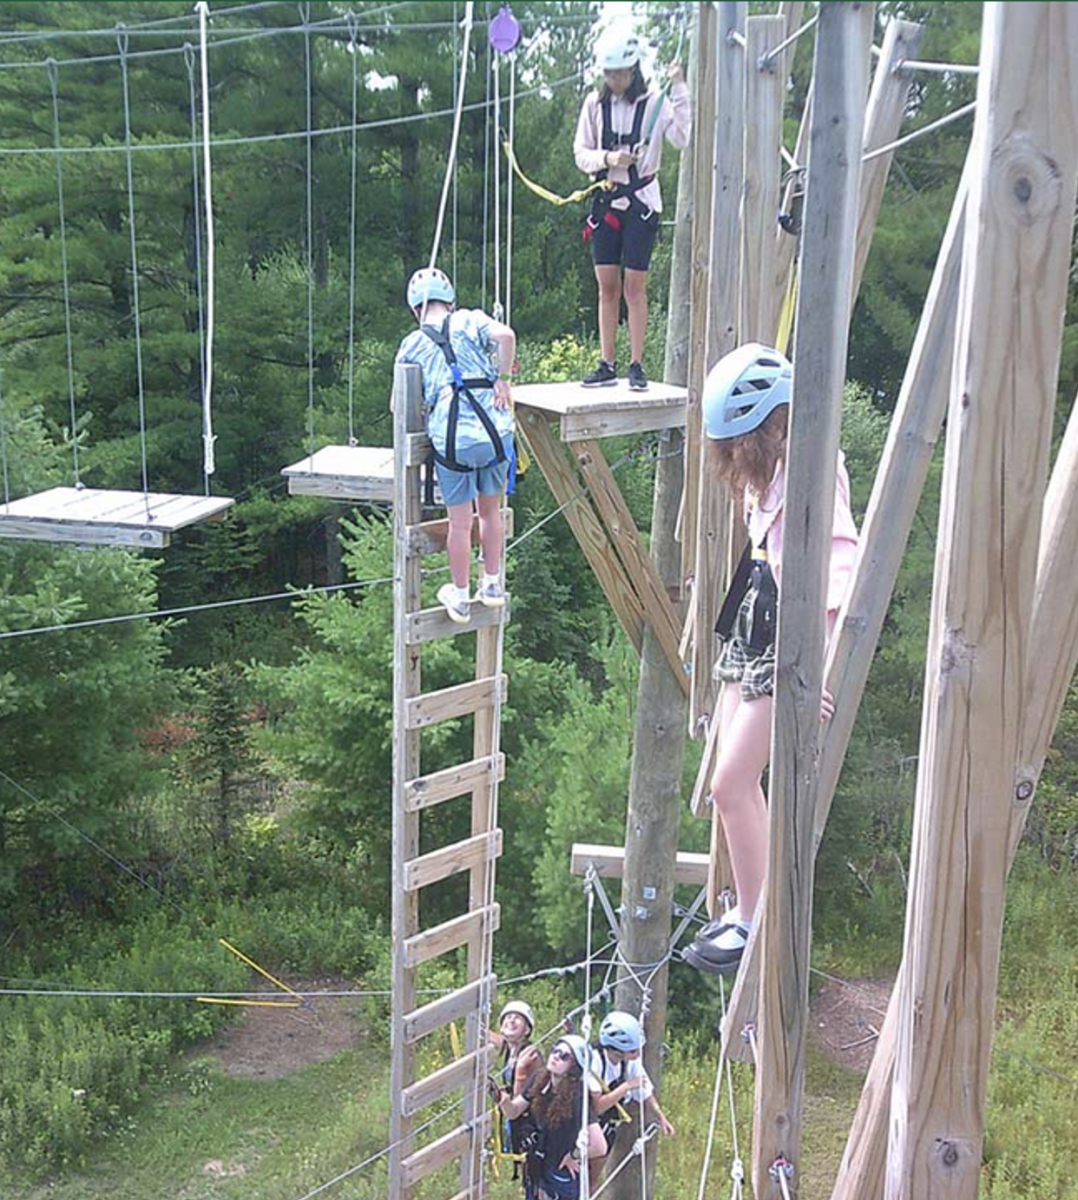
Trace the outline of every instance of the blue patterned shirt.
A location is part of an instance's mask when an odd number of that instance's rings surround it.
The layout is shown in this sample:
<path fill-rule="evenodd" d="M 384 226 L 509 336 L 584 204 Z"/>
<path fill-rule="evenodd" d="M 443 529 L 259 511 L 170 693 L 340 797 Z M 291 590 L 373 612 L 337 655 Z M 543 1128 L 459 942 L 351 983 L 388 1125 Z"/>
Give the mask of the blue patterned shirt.
<path fill-rule="evenodd" d="M 396 362 L 417 364 L 422 370 L 424 405 L 428 434 L 439 453 L 445 454 L 449 408 L 453 393 L 453 378 L 443 350 L 426 334 L 417 328 L 403 340 L 397 354 Z M 496 347 L 489 334 L 492 318 L 480 310 L 455 310 L 449 317 L 449 338 L 463 378 L 494 378 L 497 372 L 492 357 Z M 457 429 L 457 449 L 461 450 L 473 445 L 490 442 L 487 433 L 467 400 L 461 399 Z M 495 409 L 493 388 L 472 388 L 471 393 L 489 416 L 500 436 L 512 433 L 515 425 L 513 411 Z"/>

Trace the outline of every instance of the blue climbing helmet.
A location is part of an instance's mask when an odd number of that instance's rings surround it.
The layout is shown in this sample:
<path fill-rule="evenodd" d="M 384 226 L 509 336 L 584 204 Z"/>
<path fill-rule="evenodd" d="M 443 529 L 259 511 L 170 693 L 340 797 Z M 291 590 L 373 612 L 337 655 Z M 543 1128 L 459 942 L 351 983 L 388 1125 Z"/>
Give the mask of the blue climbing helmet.
<path fill-rule="evenodd" d="M 413 309 L 419 308 L 432 301 L 440 301 L 452 305 L 455 300 L 455 288 L 448 276 L 438 268 L 423 268 L 414 272 L 408 283 L 406 295 L 408 306 Z"/>
<path fill-rule="evenodd" d="M 558 1038 L 556 1045 L 561 1044 L 566 1046 L 572 1053 L 577 1064 L 582 1072 L 587 1069 L 591 1056 L 591 1050 L 584 1038 L 577 1034 L 565 1034 Z"/>
<path fill-rule="evenodd" d="M 756 430 L 777 407 L 791 402 L 793 365 L 778 351 L 758 343 L 746 343 L 720 359 L 707 375 L 702 395 L 702 414 L 706 435 L 713 440 L 724 440 L 744 435 Z"/>
<path fill-rule="evenodd" d="M 616 1051 L 630 1053 L 641 1049 L 645 1041 L 643 1030 L 637 1018 L 625 1012 L 614 1011 L 607 1014 L 602 1021 L 599 1032 L 599 1041 L 602 1046 Z"/>

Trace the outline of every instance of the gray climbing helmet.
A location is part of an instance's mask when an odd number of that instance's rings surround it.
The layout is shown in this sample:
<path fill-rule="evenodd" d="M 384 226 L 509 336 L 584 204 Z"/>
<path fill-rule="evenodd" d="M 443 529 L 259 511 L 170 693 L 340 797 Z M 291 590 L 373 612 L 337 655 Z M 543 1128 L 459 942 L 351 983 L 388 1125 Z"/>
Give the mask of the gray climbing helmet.
<path fill-rule="evenodd" d="M 792 366 L 788 359 L 776 350 L 757 343 L 746 343 L 720 359 L 708 374 L 702 395 L 702 414 L 706 435 L 713 440 L 724 440 L 748 434 L 758 428 L 778 406 L 790 403 L 792 388 Z"/>

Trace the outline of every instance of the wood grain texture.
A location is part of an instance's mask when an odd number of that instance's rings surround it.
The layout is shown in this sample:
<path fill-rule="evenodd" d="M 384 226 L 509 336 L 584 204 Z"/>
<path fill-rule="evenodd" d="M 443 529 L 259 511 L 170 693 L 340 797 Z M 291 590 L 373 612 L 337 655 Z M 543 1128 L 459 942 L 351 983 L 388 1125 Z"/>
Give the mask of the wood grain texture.
<path fill-rule="evenodd" d="M 763 953 L 753 1146 L 753 1180 L 757 1197 L 778 1199 L 782 1192 L 768 1170 L 779 1156 L 799 1167 L 808 1007 L 816 794 L 818 789 L 819 707 L 823 682 L 826 606 L 835 495 L 835 473 L 847 355 L 849 310 L 862 142 L 874 5 L 835 2 L 820 9 L 813 70 L 816 83 L 809 148 L 809 174 L 794 359 L 797 365 L 791 409 L 785 504 L 782 587 L 776 650 L 776 678 L 770 766 L 769 812 L 770 838 L 761 940 Z M 790 1191 L 800 1191 L 796 1173 Z"/>

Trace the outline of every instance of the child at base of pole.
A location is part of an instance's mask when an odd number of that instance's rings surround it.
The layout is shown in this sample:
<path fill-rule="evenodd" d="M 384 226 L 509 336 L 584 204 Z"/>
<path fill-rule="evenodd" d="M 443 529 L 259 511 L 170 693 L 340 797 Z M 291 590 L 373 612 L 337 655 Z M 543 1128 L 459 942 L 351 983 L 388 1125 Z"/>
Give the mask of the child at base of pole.
<path fill-rule="evenodd" d="M 790 361 L 773 349 L 750 342 L 721 359 L 708 375 L 701 402 L 712 478 L 726 483 L 742 504 L 749 542 L 715 628 L 722 642 L 714 677 L 722 685 L 718 705 L 721 728 L 720 754 L 711 783 L 713 819 L 721 821 L 731 859 L 737 902 L 725 915 L 705 926 L 683 956 L 696 969 L 723 974 L 736 974 L 751 930 L 764 880 L 768 849 L 768 820 L 761 780 L 770 752 L 778 604 L 781 587 L 787 433 L 793 373 Z M 827 631 L 829 637 L 854 567 L 858 536 L 851 512 L 849 482 L 841 451 L 838 457 L 827 600 Z M 824 691 L 821 715 L 827 720 L 833 712 L 833 699 Z"/>
<path fill-rule="evenodd" d="M 612 1150 L 622 1122 L 617 1117 L 618 1106 L 624 1102 L 640 1105 L 657 1121 L 663 1133 L 671 1137 L 676 1132 L 659 1105 L 652 1082 L 641 1060 L 645 1037 L 640 1021 L 629 1013 L 611 1010 L 604 1018 L 599 1029 L 599 1047 L 596 1053 L 599 1078 L 607 1090 L 595 1099 L 594 1105 L 607 1146 L 608 1155 Z"/>
<path fill-rule="evenodd" d="M 456 309 L 454 285 L 443 272 L 435 268 L 415 271 L 407 286 L 406 300 L 420 327 L 403 339 L 395 361 L 421 367 L 427 431 L 433 447 L 436 476 L 449 517 L 447 548 L 452 580 L 436 593 L 451 620 L 462 624 L 470 621 L 470 561 L 473 518 L 478 513 L 483 574 L 474 598 L 488 608 L 506 604 L 502 578 L 503 521 L 501 513 L 514 450 L 513 439 L 515 425 L 508 379 L 516 356 L 515 331 L 479 310 Z"/>
<path fill-rule="evenodd" d="M 679 64 L 668 67 L 669 95 L 647 83 L 641 69 L 642 46 L 634 33 L 622 31 L 608 35 L 596 54 L 603 74 L 602 90 L 587 97 L 579 116 L 573 155 L 579 169 L 614 185 L 611 190 L 596 191 L 583 232 L 584 241 L 590 244 L 598 288 L 598 315 L 601 355 L 599 366 L 581 381 L 586 388 L 617 385 L 616 336 L 622 293 L 627 305 L 630 345 L 629 389 L 645 391 L 649 385 L 642 365 L 648 316 L 647 293 L 648 271 L 661 220 L 662 200 L 657 176 L 664 138 L 680 150 L 688 145 L 691 129 L 691 101 Z"/>

